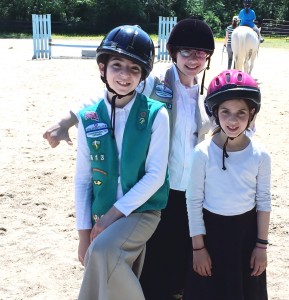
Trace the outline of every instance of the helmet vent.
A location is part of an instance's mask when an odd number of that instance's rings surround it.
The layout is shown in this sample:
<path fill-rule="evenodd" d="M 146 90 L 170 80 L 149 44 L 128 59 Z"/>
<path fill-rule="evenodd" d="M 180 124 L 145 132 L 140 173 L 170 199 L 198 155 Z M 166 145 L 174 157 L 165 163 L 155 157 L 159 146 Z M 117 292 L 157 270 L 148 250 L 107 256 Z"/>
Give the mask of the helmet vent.
<path fill-rule="evenodd" d="M 231 79 L 230 73 L 226 73 L 225 77 L 226 81 L 226 83 L 230 83 L 230 79 Z"/>
<path fill-rule="evenodd" d="M 237 80 L 240 82 L 242 82 L 242 77 L 243 77 L 241 73 L 240 72 L 237 76 Z"/>

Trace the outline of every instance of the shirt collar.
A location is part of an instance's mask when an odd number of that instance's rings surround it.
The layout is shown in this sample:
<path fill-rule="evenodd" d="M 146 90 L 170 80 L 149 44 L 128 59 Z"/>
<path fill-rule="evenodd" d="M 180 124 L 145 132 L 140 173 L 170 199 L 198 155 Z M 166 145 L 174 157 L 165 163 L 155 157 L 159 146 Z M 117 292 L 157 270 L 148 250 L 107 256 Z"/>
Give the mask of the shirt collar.
<path fill-rule="evenodd" d="M 136 93 L 132 100 L 128 103 L 122 108 L 120 108 L 116 107 L 116 114 L 118 111 L 127 110 L 125 111 L 130 111 L 130 110 L 134 103 L 136 98 L 137 93 Z M 108 95 L 108 91 L 106 89 L 104 96 L 104 101 L 108 111 L 108 113 L 111 113 L 111 105 L 108 100 L 107 95 Z"/>

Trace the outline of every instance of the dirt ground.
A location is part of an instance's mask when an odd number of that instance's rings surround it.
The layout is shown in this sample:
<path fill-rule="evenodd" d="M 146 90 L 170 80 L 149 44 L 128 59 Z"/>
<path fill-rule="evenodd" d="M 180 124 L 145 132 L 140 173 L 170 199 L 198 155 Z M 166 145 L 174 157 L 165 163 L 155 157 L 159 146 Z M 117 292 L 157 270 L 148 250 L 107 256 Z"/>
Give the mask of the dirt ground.
<path fill-rule="evenodd" d="M 42 137 L 43 132 L 71 107 L 79 98 L 93 96 L 98 88 L 102 88 L 95 61 L 86 59 L 66 59 L 32 60 L 33 50 L 32 40 L 0 40 L 0 171 L 0 299 L 30 299 L 69 300 L 76 299 L 83 274 L 83 269 L 77 259 L 78 238 L 75 223 L 73 192 L 73 180 L 75 167 L 76 145 L 76 128 L 70 130 L 74 145 L 69 147 L 65 142 L 53 150 Z M 288 233 L 289 203 L 288 199 L 289 151 L 287 132 L 289 132 L 289 69 L 288 50 L 261 48 L 252 75 L 258 80 L 262 93 L 262 108 L 257 120 L 257 132 L 254 138 L 265 144 L 272 154 L 272 213 L 269 240 L 268 290 L 270 300 L 289 300 L 289 237 Z M 206 76 L 206 87 L 211 78 L 227 66 L 226 54 L 222 59 L 222 44 L 217 44 L 211 67 Z M 167 65 L 158 61 L 155 65 L 154 73 L 158 74 Z"/>

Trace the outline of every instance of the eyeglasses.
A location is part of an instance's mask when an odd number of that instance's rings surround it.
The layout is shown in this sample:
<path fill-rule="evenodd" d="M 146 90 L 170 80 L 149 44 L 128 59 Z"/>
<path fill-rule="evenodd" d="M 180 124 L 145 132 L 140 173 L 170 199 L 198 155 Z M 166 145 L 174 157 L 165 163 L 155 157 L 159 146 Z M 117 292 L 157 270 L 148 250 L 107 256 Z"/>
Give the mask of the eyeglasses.
<path fill-rule="evenodd" d="M 205 52 L 205 51 L 189 49 L 182 49 L 180 50 L 179 51 L 179 52 L 181 56 L 186 58 L 191 56 L 202 59 L 207 58 L 209 55 L 209 53 Z"/>

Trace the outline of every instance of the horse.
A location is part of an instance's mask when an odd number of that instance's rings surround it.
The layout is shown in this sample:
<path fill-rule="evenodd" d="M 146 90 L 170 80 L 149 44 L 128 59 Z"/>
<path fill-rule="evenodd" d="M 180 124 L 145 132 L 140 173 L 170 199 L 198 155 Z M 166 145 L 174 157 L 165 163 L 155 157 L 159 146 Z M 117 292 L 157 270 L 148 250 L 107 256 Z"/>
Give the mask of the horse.
<path fill-rule="evenodd" d="M 231 45 L 234 57 L 235 69 L 237 69 L 245 72 L 251 74 L 254 64 L 254 62 L 258 52 L 260 42 L 257 34 L 252 28 L 245 26 L 239 26 L 232 31 L 231 41 Z"/>

